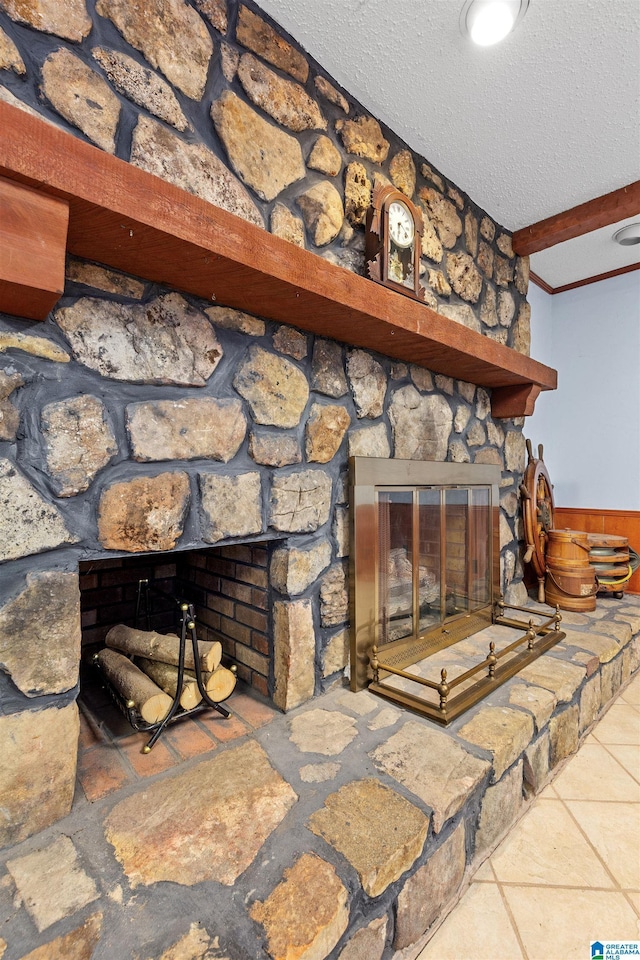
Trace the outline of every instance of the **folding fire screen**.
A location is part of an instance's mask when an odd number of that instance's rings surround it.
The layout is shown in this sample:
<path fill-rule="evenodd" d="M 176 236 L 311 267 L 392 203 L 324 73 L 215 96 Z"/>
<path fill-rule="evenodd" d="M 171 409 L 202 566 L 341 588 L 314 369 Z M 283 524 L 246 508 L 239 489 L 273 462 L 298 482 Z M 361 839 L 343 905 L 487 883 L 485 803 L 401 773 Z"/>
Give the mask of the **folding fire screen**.
<path fill-rule="evenodd" d="M 558 631 L 560 616 L 525 609 L 529 622 L 508 619 L 499 591 L 499 467 L 491 465 L 357 458 L 351 458 L 352 549 L 351 554 L 351 689 L 369 688 L 446 724 L 565 635 Z M 486 634 L 486 653 L 469 664 L 470 645 L 450 659 L 453 666 L 463 660 L 466 668 L 455 676 L 437 659 L 438 675 L 429 677 L 430 669 L 415 666 L 483 630 Z M 513 641 L 513 628 L 526 631 Z"/>

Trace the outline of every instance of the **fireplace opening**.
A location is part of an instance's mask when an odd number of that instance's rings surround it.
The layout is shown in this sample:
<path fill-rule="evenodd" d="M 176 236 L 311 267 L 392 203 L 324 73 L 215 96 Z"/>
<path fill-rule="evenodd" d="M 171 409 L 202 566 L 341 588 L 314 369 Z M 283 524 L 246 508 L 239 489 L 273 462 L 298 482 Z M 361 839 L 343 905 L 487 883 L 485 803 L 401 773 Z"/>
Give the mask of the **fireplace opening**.
<path fill-rule="evenodd" d="M 351 458 L 352 543 L 351 562 L 351 612 L 352 618 L 351 689 L 369 689 L 415 710 L 445 725 L 561 639 L 560 615 L 506 606 L 500 594 L 499 489 L 501 471 L 494 465 Z M 518 612 L 527 612 L 527 621 L 515 619 Z"/>
<path fill-rule="evenodd" d="M 104 559 L 82 562 L 79 569 L 82 625 L 82 651 L 80 705 L 90 721 L 106 728 L 116 738 L 132 731 L 128 721 L 136 722 L 137 710 L 129 715 L 119 697 L 109 696 L 109 684 L 102 670 L 96 667 L 96 656 L 104 656 L 106 634 L 121 626 L 148 633 L 180 635 L 183 615 L 179 601 L 189 605 L 193 612 L 197 641 L 221 646 L 221 665 L 233 671 L 241 682 L 265 698 L 270 698 L 273 683 L 272 652 L 268 571 L 272 542 L 255 542 L 166 554 Z M 187 654 L 191 646 L 190 630 L 185 630 Z"/>

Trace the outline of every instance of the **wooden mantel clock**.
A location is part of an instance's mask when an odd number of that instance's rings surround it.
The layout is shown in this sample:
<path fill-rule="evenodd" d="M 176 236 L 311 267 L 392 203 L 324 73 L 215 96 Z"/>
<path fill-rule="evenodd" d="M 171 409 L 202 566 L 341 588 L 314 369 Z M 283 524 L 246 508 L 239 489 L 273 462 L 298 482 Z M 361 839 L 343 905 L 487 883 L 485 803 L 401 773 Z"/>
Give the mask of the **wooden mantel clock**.
<path fill-rule="evenodd" d="M 373 191 L 372 204 L 367 212 L 366 225 L 365 252 L 368 276 L 377 282 L 417 300 L 424 300 L 425 291 L 420 282 L 420 272 L 421 240 L 424 227 L 422 212 L 402 192 L 390 185 L 377 184 Z"/>

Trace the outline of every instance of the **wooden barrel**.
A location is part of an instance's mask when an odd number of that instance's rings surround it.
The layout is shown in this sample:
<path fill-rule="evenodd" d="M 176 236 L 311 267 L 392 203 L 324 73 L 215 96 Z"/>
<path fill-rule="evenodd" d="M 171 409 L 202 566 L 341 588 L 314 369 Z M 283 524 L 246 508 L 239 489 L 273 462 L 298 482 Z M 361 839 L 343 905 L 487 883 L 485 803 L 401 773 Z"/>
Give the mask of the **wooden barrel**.
<path fill-rule="evenodd" d="M 576 566 L 583 567 L 589 565 L 589 553 L 591 548 L 587 533 L 568 529 L 550 529 L 547 534 L 546 558 L 547 565 Z"/>
<path fill-rule="evenodd" d="M 548 533 L 546 555 L 547 569 L 546 586 L 545 590 L 547 603 L 558 606 L 562 609 L 579 612 L 595 610 L 597 588 L 595 571 L 590 561 L 590 546 L 587 533 L 568 529 L 562 530 L 550 529 Z"/>

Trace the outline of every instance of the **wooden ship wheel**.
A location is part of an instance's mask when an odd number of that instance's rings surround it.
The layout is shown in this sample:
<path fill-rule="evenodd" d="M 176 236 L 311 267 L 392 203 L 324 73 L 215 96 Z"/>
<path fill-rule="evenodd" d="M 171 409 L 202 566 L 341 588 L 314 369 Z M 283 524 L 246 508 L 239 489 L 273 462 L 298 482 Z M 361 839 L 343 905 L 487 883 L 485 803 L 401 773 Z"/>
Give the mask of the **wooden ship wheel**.
<path fill-rule="evenodd" d="M 553 488 L 543 460 L 543 447 L 541 443 L 538 448 L 538 458 L 534 458 L 531 443 L 527 439 L 528 462 L 521 487 L 526 551 L 524 557 L 524 563 L 531 563 L 538 582 L 538 602 L 545 603 L 546 551 L 548 532 L 554 525 L 554 511 Z"/>

